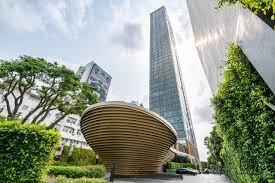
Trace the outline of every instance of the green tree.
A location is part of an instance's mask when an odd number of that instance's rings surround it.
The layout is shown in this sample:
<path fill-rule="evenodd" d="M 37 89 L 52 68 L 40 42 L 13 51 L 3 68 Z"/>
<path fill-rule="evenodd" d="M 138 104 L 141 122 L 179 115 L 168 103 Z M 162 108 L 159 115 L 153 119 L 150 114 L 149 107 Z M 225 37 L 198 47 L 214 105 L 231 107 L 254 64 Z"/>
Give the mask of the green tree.
<path fill-rule="evenodd" d="M 8 61 L 1 61 L 0 66 L 0 86 L 2 93 L 3 91 L 2 97 L 5 102 L 9 118 L 13 119 L 16 117 L 19 108 L 23 102 L 24 97 L 27 91 L 36 86 L 38 80 L 42 79 L 43 74 L 43 70 L 47 69 L 47 63 L 44 59 L 40 58 L 35 59 L 29 56 L 20 56 L 19 58 L 14 60 Z M 14 104 L 14 108 L 11 108 L 11 102 L 15 103 Z M 13 98 L 11 101 L 9 97 Z"/>
<path fill-rule="evenodd" d="M 4 92 L 3 97 L 6 104 L 9 118 L 14 119 L 18 114 L 18 109 L 22 104 L 27 92 L 36 96 L 38 101 L 37 105 L 21 120 L 23 124 L 32 117 L 31 123 L 38 124 L 42 122 L 52 110 L 59 110 L 60 114 L 53 123 L 48 126 L 48 129 L 52 128 L 60 121 L 70 114 L 75 114 L 80 115 L 88 106 L 97 102 L 97 97 L 94 93 L 95 88 L 83 83 L 81 83 L 79 77 L 72 71 L 64 66 L 60 66 L 56 63 L 50 63 L 42 58 L 35 58 L 28 56 L 21 56 L 17 59 L 9 61 L 1 61 L 0 66 L 0 76 L 1 80 L 0 87 Z M 12 102 L 11 97 L 12 95 L 14 103 L 14 108 L 11 108 L 10 102 Z"/>
<path fill-rule="evenodd" d="M 219 161 L 223 166 L 223 161 L 221 157 L 222 142 L 222 139 L 218 134 L 216 130 L 216 126 L 214 126 L 212 132 L 211 130 L 210 135 L 209 137 L 205 137 L 204 142 L 204 143 L 207 147 L 209 151 L 210 156 L 208 158 L 208 164 L 211 165 L 219 165 Z"/>
<path fill-rule="evenodd" d="M 58 110 L 61 111 L 60 117 L 55 120 L 52 124 L 47 127 L 49 129 L 54 127 L 55 125 L 69 114 L 75 114 L 80 116 L 85 109 L 89 106 L 96 103 L 98 100 L 97 96 L 93 93 L 91 91 L 95 89 L 85 83 L 80 83 L 74 90 L 68 93 L 67 93 L 66 97 L 61 100 L 58 101 L 57 106 Z M 45 115 L 47 115 L 46 112 Z"/>

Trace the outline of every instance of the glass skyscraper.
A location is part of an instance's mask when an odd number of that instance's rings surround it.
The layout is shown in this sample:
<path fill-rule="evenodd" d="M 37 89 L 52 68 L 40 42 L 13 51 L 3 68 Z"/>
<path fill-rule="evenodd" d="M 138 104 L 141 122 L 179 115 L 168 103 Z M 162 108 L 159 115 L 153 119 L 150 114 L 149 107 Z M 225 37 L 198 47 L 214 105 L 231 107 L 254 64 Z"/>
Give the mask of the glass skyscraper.
<path fill-rule="evenodd" d="M 173 33 L 165 7 L 162 7 L 151 13 L 150 18 L 150 81 L 149 106 L 151 110 L 157 113 L 169 121 L 176 131 L 178 138 L 178 144 L 185 145 L 187 153 L 189 153 L 197 157 L 198 157 L 196 141 L 194 133 L 189 109 L 187 101 L 179 63 L 176 51 Z"/>

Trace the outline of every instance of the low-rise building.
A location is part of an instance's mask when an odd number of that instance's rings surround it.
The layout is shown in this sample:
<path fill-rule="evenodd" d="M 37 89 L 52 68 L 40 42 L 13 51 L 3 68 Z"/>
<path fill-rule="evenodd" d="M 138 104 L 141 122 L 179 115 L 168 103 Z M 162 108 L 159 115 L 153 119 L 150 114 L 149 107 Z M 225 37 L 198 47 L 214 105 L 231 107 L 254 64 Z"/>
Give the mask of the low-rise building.
<path fill-rule="evenodd" d="M 89 148 L 81 132 L 80 127 L 80 117 L 76 115 L 68 115 L 56 125 L 55 126 L 56 129 L 60 131 L 62 139 L 62 142 L 66 145 L 73 145 L 78 147 Z M 18 112 L 18 116 L 19 118 L 23 118 L 32 110 L 36 107 L 40 100 L 38 96 L 33 93 L 29 92 L 25 94 L 25 95 L 23 104 L 20 107 Z M 47 116 L 43 122 L 42 123 L 42 124 L 49 125 L 58 118 L 59 118 L 60 112 L 61 111 L 56 110 L 52 110 Z M 0 115 L 7 116 L 8 114 L 4 100 L 0 100 Z M 30 116 L 29 121 L 30 121 L 34 118 L 35 114 L 39 113 L 41 111 L 37 111 L 34 115 Z M 12 109 L 13 107 L 13 102 L 10 102 L 11 106 Z"/>

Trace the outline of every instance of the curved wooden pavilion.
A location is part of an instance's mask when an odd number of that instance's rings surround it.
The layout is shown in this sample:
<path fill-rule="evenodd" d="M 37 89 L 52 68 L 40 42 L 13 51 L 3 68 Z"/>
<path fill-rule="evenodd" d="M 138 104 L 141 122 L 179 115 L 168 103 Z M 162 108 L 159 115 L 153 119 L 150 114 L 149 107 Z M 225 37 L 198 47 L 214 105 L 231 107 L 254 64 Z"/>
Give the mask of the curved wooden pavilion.
<path fill-rule="evenodd" d="M 109 172 L 113 164 L 115 164 L 115 175 L 138 175 L 154 173 L 161 171 L 163 163 L 172 158 L 170 148 L 176 142 L 177 138 L 176 132 L 170 124 L 163 118 L 155 113 L 137 105 L 123 102 L 106 102 L 93 105 L 85 110 L 81 118 L 81 130 L 87 142 L 95 151 L 103 161 Z"/>

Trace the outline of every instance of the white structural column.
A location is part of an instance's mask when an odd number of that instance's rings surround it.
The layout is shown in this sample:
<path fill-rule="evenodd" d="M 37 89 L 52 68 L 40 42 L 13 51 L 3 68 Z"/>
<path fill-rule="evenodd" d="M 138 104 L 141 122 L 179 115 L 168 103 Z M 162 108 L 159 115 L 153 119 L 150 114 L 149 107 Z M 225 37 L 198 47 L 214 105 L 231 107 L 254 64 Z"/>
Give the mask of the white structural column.
<path fill-rule="evenodd" d="M 230 6 L 232 7 L 225 6 L 218 10 L 216 10 L 217 0 L 187 0 L 188 8 L 192 26 L 197 50 L 206 75 L 213 93 L 217 90 L 219 84 L 223 78 L 223 71 L 221 68 L 222 61 L 225 57 L 227 44 L 231 42 L 237 43 L 242 49 L 257 71 L 261 76 L 272 91 L 275 93 L 275 31 L 249 10 L 236 6 Z"/>

